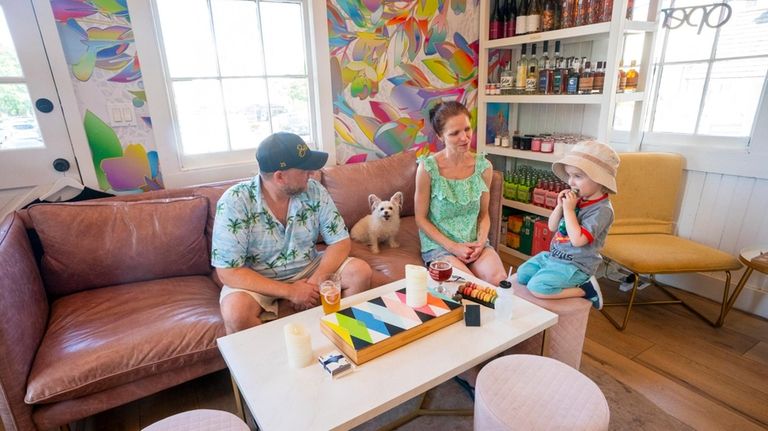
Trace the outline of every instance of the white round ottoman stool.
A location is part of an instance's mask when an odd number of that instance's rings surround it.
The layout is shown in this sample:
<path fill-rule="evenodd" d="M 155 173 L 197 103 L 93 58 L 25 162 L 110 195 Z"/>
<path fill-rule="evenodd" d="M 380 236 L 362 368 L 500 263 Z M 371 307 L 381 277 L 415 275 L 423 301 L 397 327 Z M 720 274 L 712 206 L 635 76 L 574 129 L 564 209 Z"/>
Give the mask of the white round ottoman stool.
<path fill-rule="evenodd" d="M 478 376 L 475 392 L 474 419 L 474 429 L 479 431 L 492 430 L 565 430 L 573 431 L 586 430 L 592 431 L 608 430 L 609 422 L 609 409 L 606 399 L 596 384 L 576 370 L 554 359 L 530 355 L 509 355 L 494 360 L 482 368 Z"/>
<path fill-rule="evenodd" d="M 174 415 L 159 421 L 143 429 L 142 431 L 249 431 L 249 427 L 239 418 L 233 414 L 224 411 L 205 409 L 198 409 Z"/>

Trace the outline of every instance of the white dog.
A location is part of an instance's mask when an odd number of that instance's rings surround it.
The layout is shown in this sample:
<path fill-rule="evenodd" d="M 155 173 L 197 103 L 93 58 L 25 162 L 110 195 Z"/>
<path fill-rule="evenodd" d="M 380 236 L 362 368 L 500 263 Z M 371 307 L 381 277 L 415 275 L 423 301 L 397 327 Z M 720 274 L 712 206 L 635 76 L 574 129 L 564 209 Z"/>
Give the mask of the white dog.
<path fill-rule="evenodd" d="M 402 192 L 397 192 L 387 201 L 383 201 L 374 194 L 369 195 L 368 199 L 372 214 L 365 216 L 352 227 L 350 234 L 353 240 L 363 243 L 369 243 L 371 252 L 375 254 L 379 253 L 379 242 L 387 241 L 390 248 L 395 248 L 399 247 L 396 238 L 399 229 L 400 221 L 400 212 L 402 207 L 403 197 Z"/>

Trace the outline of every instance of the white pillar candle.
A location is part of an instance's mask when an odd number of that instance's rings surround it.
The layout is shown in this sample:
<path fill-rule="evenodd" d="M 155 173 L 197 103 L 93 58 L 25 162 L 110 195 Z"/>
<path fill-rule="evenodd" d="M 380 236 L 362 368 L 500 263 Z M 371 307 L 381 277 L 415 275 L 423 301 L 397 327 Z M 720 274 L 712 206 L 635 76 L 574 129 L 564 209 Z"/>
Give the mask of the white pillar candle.
<path fill-rule="evenodd" d="M 302 368 L 308 365 L 312 360 L 312 348 L 310 335 L 302 325 L 298 324 L 288 324 L 284 326 L 284 332 L 287 354 L 289 365 L 293 368 Z"/>
<path fill-rule="evenodd" d="M 405 265 L 406 278 L 406 304 L 411 307 L 417 308 L 426 305 L 427 301 L 427 278 L 428 274 L 427 269 L 421 266 L 413 265 Z"/>

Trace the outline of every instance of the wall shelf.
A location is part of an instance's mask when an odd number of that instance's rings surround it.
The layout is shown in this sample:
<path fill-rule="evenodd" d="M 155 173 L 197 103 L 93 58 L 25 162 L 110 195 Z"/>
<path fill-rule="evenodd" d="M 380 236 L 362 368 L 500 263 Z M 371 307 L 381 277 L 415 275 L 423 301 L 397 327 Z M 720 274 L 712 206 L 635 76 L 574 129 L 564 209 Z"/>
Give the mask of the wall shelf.
<path fill-rule="evenodd" d="M 629 102 L 636 102 L 644 100 L 644 92 L 625 92 L 623 93 L 616 93 L 616 103 Z"/>
<path fill-rule="evenodd" d="M 552 163 L 562 158 L 562 154 L 536 152 L 513 149 L 510 147 L 499 147 L 491 145 L 486 145 L 485 148 L 486 153 L 496 155 L 531 160 L 547 162 Z"/>
<path fill-rule="evenodd" d="M 488 40 L 483 44 L 487 48 L 508 48 L 525 43 L 535 43 L 543 41 L 556 40 L 563 40 L 567 39 L 569 43 L 608 37 L 607 36 L 611 27 L 609 22 L 587 25 L 565 29 L 543 32 L 492 40 Z"/>
<path fill-rule="evenodd" d="M 486 103 L 509 103 L 532 104 L 600 104 L 604 102 L 604 94 L 565 95 L 489 95 L 481 94 L 480 101 Z"/>
<path fill-rule="evenodd" d="M 501 204 L 507 207 L 517 209 L 529 213 L 545 217 L 549 217 L 552 211 L 553 210 L 534 205 L 516 201 L 507 199 L 502 199 Z"/>
<path fill-rule="evenodd" d="M 635 33 L 652 32 L 656 31 L 657 22 L 641 21 L 627 21 L 625 25 L 625 33 Z"/>

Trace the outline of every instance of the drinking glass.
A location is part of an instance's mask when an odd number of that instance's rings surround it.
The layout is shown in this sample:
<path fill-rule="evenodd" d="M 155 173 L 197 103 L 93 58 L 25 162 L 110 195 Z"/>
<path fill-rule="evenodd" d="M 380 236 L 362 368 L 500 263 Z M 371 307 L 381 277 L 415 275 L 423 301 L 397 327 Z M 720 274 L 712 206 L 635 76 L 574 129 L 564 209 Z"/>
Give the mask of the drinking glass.
<path fill-rule="evenodd" d="M 438 287 L 435 289 L 438 293 L 446 295 L 448 294 L 448 290 L 443 286 L 443 282 L 447 281 L 451 277 L 452 273 L 452 265 L 448 261 L 440 260 L 435 260 L 430 263 L 429 268 L 429 274 L 432 279 L 438 282 Z"/>
<path fill-rule="evenodd" d="M 336 312 L 340 309 L 341 287 L 341 277 L 337 274 L 322 275 L 319 287 L 319 291 L 324 314 L 330 314 Z"/>

